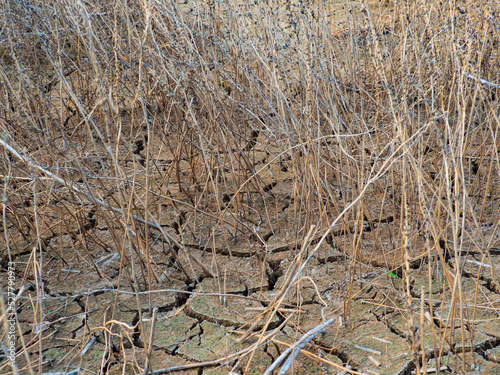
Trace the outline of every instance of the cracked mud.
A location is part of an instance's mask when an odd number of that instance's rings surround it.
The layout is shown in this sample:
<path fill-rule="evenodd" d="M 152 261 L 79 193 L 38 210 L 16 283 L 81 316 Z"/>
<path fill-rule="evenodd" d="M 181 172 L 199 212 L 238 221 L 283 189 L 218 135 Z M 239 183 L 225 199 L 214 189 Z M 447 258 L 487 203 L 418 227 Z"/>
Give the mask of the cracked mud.
<path fill-rule="evenodd" d="M 314 140 L 277 127 L 275 120 L 282 107 L 292 106 L 291 114 L 297 115 L 308 103 L 304 88 L 283 75 L 290 99 L 272 104 L 274 113 L 258 116 L 239 106 L 244 97 L 230 79 L 217 85 L 209 106 L 203 100 L 202 90 L 189 87 L 156 93 L 155 110 L 128 97 L 120 106 L 122 139 L 102 139 L 82 125 L 88 119 L 71 106 L 60 106 L 65 125 L 53 131 L 48 145 L 31 145 L 26 155 L 44 160 L 40 165 L 60 177 L 64 183 L 42 173 L 34 178 L 33 164 L 14 160 L 15 153 L 2 151 L 2 176 L 7 176 L 0 186 L 5 196 L 0 239 L 0 284 L 3 291 L 9 288 L 8 263 L 15 264 L 16 359 L 20 374 L 32 368 L 43 374 L 140 374 L 147 368 L 167 374 L 262 374 L 290 346 L 312 329 L 331 319 L 335 321 L 304 346 L 288 371 L 295 374 L 369 374 L 406 375 L 422 373 L 499 375 L 500 371 L 500 204 L 498 167 L 489 156 L 498 154 L 498 142 L 478 126 L 465 136 L 470 155 L 490 155 L 460 159 L 463 180 L 450 178 L 443 162 L 452 142 L 431 135 L 423 148 L 419 186 L 398 154 L 389 168 L 372 180 L 371 173 L 392 157 L 386 146 L 399 137 L 382 119 L 365 124 L 353 136 L 334 142 L 332 134 Z M 216 134 L 223 121 L 220 112 L 213 118 L 215 126 L 199 136 L 192 134 L 194 128 L 206 126 L 211 107 L 231 108 L 236 125 Z M 303 2 L 294 1 L 276 11 L 280 26 L 292 30 L 292 14 L 315 12 Z M 52 83 L 44 79 L 44 92 L 53 104 L 74 100 L 51 89 Z M 291 59 L 300 44 L 287 45 L 281 35 L 273 42 L 281 47 L 285 59 Z M 347 105 L 359 101 L 358 90 L 342 83 Z M 201 12 L 186 0 L 179 12 L 194 20 Z M 208 82 L 212 83 L 220 59 L 207 68 Z M 196 73 L 190 62 L 182 66 L 183 77 Z M 151 126 L 135 124 L 144 109 Z M 337 1 L 333 19 L 346 19 Z M 435 120 L 436 135 L 450 124 Z M 0 374 L 11 369 L 2 353 Z M 76 68 L 59 74 L 70 79 L 78 73 Z M 173 33 L 186 26 L 182 22 L 166 29 Z M 64 153 L 69 147 L 75 150 L 77 162 Z M 170 130 L 171 115 L 182 130 Z M 172 50 L 189 42 L 180 38 Z M 93 199 L 74 191 L 90 191 Z M 151 78 L 151 86 L 166 84 Z M 180 103 L 183 110 L 168 112 Z M 224 145 L 213 140 L 228 137 Z M 131 65 L 122 57 L 127 73 Z M 237 62 L 236 54 L 224 58 Z M 313 225 L 312 236 L 304 242 Z M 457 202 L 468 202 L 461 209 Z M 342 31 L 335 36 L 346 39 Z"/>

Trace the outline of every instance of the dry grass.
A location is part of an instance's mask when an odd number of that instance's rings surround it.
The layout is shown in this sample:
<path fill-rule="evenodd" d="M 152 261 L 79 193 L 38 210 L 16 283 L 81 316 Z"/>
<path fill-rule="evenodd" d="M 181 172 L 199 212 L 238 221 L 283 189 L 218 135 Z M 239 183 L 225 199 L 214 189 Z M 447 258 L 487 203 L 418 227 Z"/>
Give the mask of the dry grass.
<path fill-rule="evenodd" d="M 62 259 L 67 269 L 75 259 L 60 240 L 66 234 L 75 250 L 95 268 L 96 282 L 110 278 L 100 270 L 96 254 L 120 253 L 120 273 L 112 287 L 141 291 L 156 289 L 163 269 L 155 261 L 156 252 L 167 253 L 189 292 L 206 276 L 222 280 L 221 270 L 206 265 L 188 249 L 197 248 L 220 254 L 257 256 L 265 279 L 270 275 L 268 240 L 272 236 L 290 245 L 294 258 L 279 291 L 263 315 L 264 327 L 271 323 L 309 260 L 318 255 L 324 242 L 337 243 L 345 255 L 348 282 L 342 314 L 347 319 L 356 280 L 367 264 L 383 268 L 402 279 L 401 296 L 408 321 L 406 338 L 411 342 L 416 373 L 426 373 L 426 356 L 441 357 L 445 343 L 455 340 L 454 330 L 461 330 L 464 348 L 471 309 L 462 286 L 464 262 L 472 256 L 491 272 L 476 281 L 495 294 L 500 292 L 498 269 L 490 257 L 499 251 L 500 200 L 499 121 L 500 70 L 498 5 L 497 1 L 459 1 L 448 3 L 418 1 L 383 4 L 282 1 L 226 2 L 94 1 L 5 1 L 0 12 L 0 99 L 2 218 L 1 267 L 15 261 L 17 304 L 31 304 L 39 326 L 45 321 L 42 299 L 51 291 L 44 283 L 53 258 Z M 449 305 L 453 328 L 432 327 L 433 351 L 422 351 L 425 310 L 434 315 L 432 296 L 413 292 L 416 271 L 428 273 L 428 291 L 435 282 L 447 285 L 441 297 Z M 30 342 L 18 342 L 18 360 L 25 371 L 42 373 L 43 340 L 40 333 Z M 269 340 L 270 327 L 261 331 L 260 341 Z M 20 296 L 24 285 L 31 297 Z"/>

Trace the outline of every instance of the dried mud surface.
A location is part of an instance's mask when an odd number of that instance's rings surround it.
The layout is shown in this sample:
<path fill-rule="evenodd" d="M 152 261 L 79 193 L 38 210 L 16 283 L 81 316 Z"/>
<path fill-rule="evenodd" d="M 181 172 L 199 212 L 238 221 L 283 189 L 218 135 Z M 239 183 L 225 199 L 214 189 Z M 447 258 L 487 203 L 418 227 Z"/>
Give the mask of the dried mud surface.
<path fill-rule="evenodd" d="M 291 344 L 309 330 L 334 317 L 334 322 L 312 340 L 294 362 L 290 374 L 344 374 L 342 367 L 364 374 L 410 374 L 414 367 L 413 352 L 428 354 L 421 368 L 440 368 L 442 374 L 461 374 L 466 367 L 469 374 L 500 374 L 500 292 L 495 285 L 494 276 L 500 273 L 500 240 L 496 226 L 499 221 L 500 201 L 486 196 L 479 177 L 489 173 L 487 164 L 468 174 L 477 180 L 477 190 L 470 193 L 482 221 L 464 237 L 461 254 L 451 252 L 446 243 L 435 244 L 446 264 L 445 270 L 439 264 L 441 257 L 422 257 L 425 239 L 420 227 L 422 218 L 414 217 L 410 241 L 412 252 L 410 286 L 415 321 L 410 322 L 402 268 L 401 224 L 397 188 L 379 180 L 365 191 L 365 213 L 362 222 L 348 215 L 334 229 L 302 272 L 300 279 L 284 298 L 279 310 L 269 320 L 265 314 L 284 284 L 291 264 L 296 261 L 307 231 L 304 217 L 311 214 L 294 192 L 295 171 L 287 166 L 287 158 L 262 134 L 252 138 L 247 152 L 260 176 L 246 183 L 244 167 L 234 160 L 218 160 L 224 168 L 213 172 L 222 195 L 210 194 L 210 188 L 193 183 L 191 192 L 182 191 L 180 180 L 192 178 L 196 167 L 185 161 L 176 162 L 160 136 L 148 142 L 156 157 L 139 173 L 146 157 L 142 149 L 119 161 L 128 177 L 117 187 L 105 176 L 114 166 L 103 149 L 98 166 L 93 156 L 80 160 L 89 172 L 91 186 L 110 205 L 119 207 L 124 191 L 136 191 L 131 199 L 142 200 L 149 185 L 148 208 L 165 232 L 185 247 L 171 247 L 157 231 L 132 222 L 128 224 L 149 242 L 130 240 L 131 233 L 124 233 L 118 216 L 112 219 L 98 206 L 82 203 L 80 212 L 65 212 L 75 199 L 67 186 L 55 184 L 56 195 L 42 188 L 38 196 L 40 244 L 34 226 L 33 200 L 12 200 L 6 214 L 10 248 L 14 258 L 17 291 L 24 289 L 16 304 L 19 338 L 17 345 L 21 348 L 21 337 L 28 352 L 16 358 L 22 374 L 31 366 L 45 373 L 114 374 L 141 373 L 147 360 L 155 308 L 157 312 L 149 361 L 151 370 L 169 369 L 168 374 L 221 374 L 236 373 L 261 374 Z M 357 194 L 343 189 L 338 180 L 339 173 L 333 173 L 329 179 L 332 196 L 321 198 L 329 201 L 330 213 L 316 214 L 318 231 L 310 243 L 317 243 L 331 222 Z M 249 355 L 234 357 L 280 325 L 281 330 Z M 1 227 L 0 252 L 3 267 L 6 261 L 7 236 Z M 449 282 L 460 273 L 462 303 L 457 305 L 457 286 Z M 64 179 L 82 185 L 82 175 L 68 172 Z M 27 214 L 22 224 L 12 212 L 22 208 Z M 477 249 L 479 238 L 488 241 L 487 254 Z M 210 197 L 199 204 L 190 198 L 198 194 Z M 0 271 L 0 286 L 7 288 L 6 272 Z M 384 143 L 384 134 L 373 134 L 374 143 Z M 496 193 L 500 182 L 493 177 L 490 188 Z M 85 136 L 84 129 L 74 127 L 71 134 Z M 7 362 L 1 362 L 0 373 L 10 371 Z M 128 154 L 124 145 L 110 145 L 120 149 L 120 155 Z M 207 366 L 188 368 L 202 362 L 212 362 Z M 455 268 L 457 254 L 461 260 L 460 270 Z M 420 347 L 411 347 L 416 336 Z M 233 193 L 239 185 L 243 186 L 237 196 Z M 343 168 L 332 160 L 334 170 Z M 181 175 L 169 173 L 174 167 Z M 439 177 L 429 182 L 438 185 Z M 145 140 L 140 132 L 135 138 Z"/>
<path fill-rule="evenodd" d="M 300 338 L 303 333 L 331 318 L 336 320 L 306 347 L 316 358 L 300 353 L 293 366 L 295 373 L 342 374 L 335 364 L 366 374 L 407 374 L 412 368 L 412 326 L 429 358 L 428 368 L 436 367 L 433 357 L 440 352 L 442 373 L 461 373 L 464 362 L 473 374 L 498 374 L 500 338 L 500 296 L 491 275 L 499 272 L 500 258 L 498 239 L 488 222 L 498 222 L 497 202 L 491 202 L 492 214 L 484 215 L 483 235 L 490 238 L 490 260 L 474 250 L 462 254 L 461 281 L 464 322 L 460 321 L 447 278 L 456 273 L 454 254 L 446 254 L 448 269 L 444 270 L 418 255 L 423 247 L 423 236 L 416 233 L 411 243 L 415 253 L 411 273 L 411 293 L 416 307 L 413 315 L 424 320 L 410 324 L 401 274 L 401 250 L 398 242 L 399 220 L 397 216 L 377 209 L 376 190 L 370 191 L 373 211 L 365 216 L 379 219 L 360 223 L 344 221 L 320 248 L 302 272 L 300 281 L 286 295 L 277 314 L 269 322 L 262 316 L 282 286 L 291 264 L 299 252 L 304 234 L 290 191 L 291 174 L 281 170 L 277 162 L 268 166 L 275 173 L 262 175 L 261 182 L 270 187 L 263 196 L 259 191 L 247 191 L 260 215 L 248 216 L 243 223 L 254 228 L 254 236 L 235 231 L 235 217 L 228 214 L 224 223 L 210 217 L 201 218 L 185 199 L 165 193 L 154 199 L 161 204 L 163 196 L 184 203 L 182 220 L 166 204 L 161 215 L 163 228 L 186 245 L 184 249 L 176 249 L 181 269 L 167 246 L 153 229 L 150 233 L 147 265 L 143 247 L 120 245 L 127 238 L 113 238 L 110 221 L 93 220 L 92 208 L 82 207 L 81 222 L 72 221 L 56 210 L 42 213 L 54 217 L 43 231 L 43 260 L 32 251 L 37 245 L 34 235 L 10 239 L 17 271 L 17 282 L 27 288 L 17 304 L 17 317 L 31 363 L 42 366 L 44 373 L 61 373 L 79 368 L 81 373 L 139 373 L 145 364 L 154 307 L 158 310 L 150 361 L 151 369 L 171 368 L 226 358 L 215 365 L 183 370 L 187 374 L 227 374 L 231 369 L 237 373 L 248 367 L 248 373 L 263 373 L 287 346 Z M 258 341 L 264 327 L 268 333 L 282 323 L 289 318 L 278 334 L 255 351 L 251 360 L 246 356 L 239 361 L 230 356 Z M 261 138 L 253 151 L 256 164 L 264 164 L 266 139 Z M 21 369 L 27 369 L 26 356 L 17 358 Z M 31 295 L 42 284 L 43 295 Z M 251 326 L 252 333 L 243 340 L 239 340 Z M 274 206 L 263 218 L 266 204 Z M 422 291 L 424 295 L 424 312 L 420 311 Z M 311 240 L 316 243 L 325 228 Z M 175 190 L 175 182 L 170 182 L 169 191 Z M 2 287 L 6 287 L 6 277 L 1 278 Z M 231 208 L 232 202 L 218 208 Z M 35 304 L 34 299 L 41 298 L 42 304 Z M 131 285 L 139 286 L 137 295 Z M 436 337 L 447 338 L 436 343 Z M 345 204 L 343 197 L 336 204 Z M 138 175 L 135 183 L 142 184 Z"/>

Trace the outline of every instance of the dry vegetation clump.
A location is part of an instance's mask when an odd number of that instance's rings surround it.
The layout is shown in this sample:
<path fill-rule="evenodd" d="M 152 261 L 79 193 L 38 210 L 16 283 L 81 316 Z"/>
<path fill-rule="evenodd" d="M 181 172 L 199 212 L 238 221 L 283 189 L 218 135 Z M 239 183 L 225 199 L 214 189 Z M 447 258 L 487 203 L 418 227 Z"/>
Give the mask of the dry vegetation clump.
<path fill-rule="evenodd" d="M 0 163 L 2 206 L 0 248 L 2 298 L 0 373 L 36 373 L 78 370 L 82 373 L 144 373 L 149 370 L 195 373 L 264 373 L 287 347 L 308 350 L 308 356 L 292 357 L 296 373 L 309 373 L 315 365 L 326 373 L 427 373 L 430 367 L 440 373 L 464 373 L 500 364 L 500 155 L 500 63 L 498 1 L 413 2 L 255 1 L 13 1 L 5 1 L 0 12 Z M 365 331 L 399 343 L 399 348 L 356 353 L 369 347 L 353 341 Z M 16 365 L 11 367 L 8 354 L 9 322 L 15 322 Z M 303 339 L 306 348 L 296 346 L 304 333 L 326 321 L 331 324 Z M 163 342 L 178 329 L 182 337 Z"/>

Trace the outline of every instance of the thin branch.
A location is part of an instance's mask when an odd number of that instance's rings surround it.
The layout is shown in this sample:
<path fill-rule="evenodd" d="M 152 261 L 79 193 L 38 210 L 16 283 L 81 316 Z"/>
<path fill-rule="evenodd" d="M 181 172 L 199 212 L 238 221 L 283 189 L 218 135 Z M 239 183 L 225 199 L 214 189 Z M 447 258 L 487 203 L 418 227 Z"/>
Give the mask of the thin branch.
<path fill-rule="evenodd" d="M 285 374 L 288 369 L 291 365 L 293 361 L 300 351 L 302 347 L 308 343 L 311 340 L 318 334 L 324 331 L 326 327 L 334 322 L 336 320 L 333 318 L 325 322 L 312 329 L 306 333 L 296 342 L 282 353 L 269 367 L 263 375 L 269 375 L 280 363 L 284 361 L 289 354 L 292 353 L 290 357 L 282 368 L 279 373 L 281 375 Z"/>

